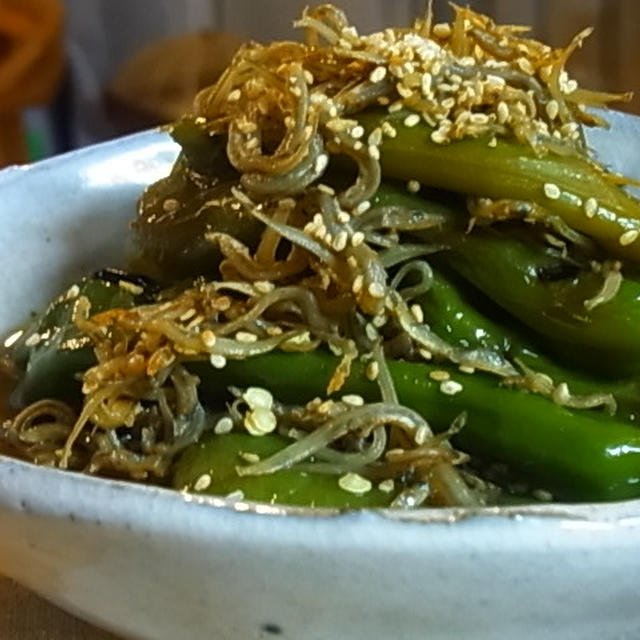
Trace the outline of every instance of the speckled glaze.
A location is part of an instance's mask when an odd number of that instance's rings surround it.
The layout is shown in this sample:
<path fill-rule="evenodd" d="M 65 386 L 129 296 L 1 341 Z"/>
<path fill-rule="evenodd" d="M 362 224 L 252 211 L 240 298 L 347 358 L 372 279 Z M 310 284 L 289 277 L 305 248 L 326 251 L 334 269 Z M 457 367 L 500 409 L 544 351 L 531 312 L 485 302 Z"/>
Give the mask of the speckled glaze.
<path fill-rule="evenodd" d="M 559 505 L 504 509 L 418 511 L 410 514 L 364 512 L 350 513 L 285 509 L 191 497 L 161 489 L 99 479 L 43 468 L 0 457 L 0 570 L 68 610 L 127 637 L 154 640 L 244 640 L 274 638 L 293 640 L 416 640 L 425 638 L 618 639 L 640 638 L 640 501 L 601 505 Z M 75 277 L 94 268 L 121 263 L 126 251 L 127 225 L 142 187 L 166 173 L 177 151 L 165 134 L 148 132 L 74 153 L 24 169 L 10 169 L 0 173 L 0 264 L 2 268 L 0 330 L 7 332 Z M 640 176 L 640 119 L 613 114 L 614 130 L 608 138 L 597 134 L 590 139 L 605 159 L 631 175 Z"/>

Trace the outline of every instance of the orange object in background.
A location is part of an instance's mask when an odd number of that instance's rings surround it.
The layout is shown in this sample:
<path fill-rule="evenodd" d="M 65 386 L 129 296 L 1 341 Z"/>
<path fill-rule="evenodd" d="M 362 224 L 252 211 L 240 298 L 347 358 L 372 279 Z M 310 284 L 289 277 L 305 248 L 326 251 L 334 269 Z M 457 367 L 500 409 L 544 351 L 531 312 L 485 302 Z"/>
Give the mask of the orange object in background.
<path fill-rule="evenodd" d="M 59 0 L 0 0 L 0 166 L 27 161 L 27 154 L 24 133 L 21 120 L 21 111 L 26 107 L 45 103 L 52 99 L 61 76 L 63 63 L 62 44 L 62 9 Z"/>

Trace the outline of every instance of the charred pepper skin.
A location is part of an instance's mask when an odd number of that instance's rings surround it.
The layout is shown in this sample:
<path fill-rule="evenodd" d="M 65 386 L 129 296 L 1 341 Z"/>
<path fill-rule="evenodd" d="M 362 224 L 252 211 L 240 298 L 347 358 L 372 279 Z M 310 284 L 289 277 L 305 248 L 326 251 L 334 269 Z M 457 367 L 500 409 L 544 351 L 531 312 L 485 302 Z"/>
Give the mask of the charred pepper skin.
<path fill-rule="evenodd" d="M 614 255 L 640 262 L 640 238 L 628 244 L 621 243 L 621 236 L 630 231 L 640 231 L 640 203 L 618 186 L 607 179 L 603 171 L 586 159 L 578 156 L 561 156 L 551 153 L 539 155 L 532 149 L 515 141 L 497 139 L 494 147 L 490 146 L 491 136 L 458 140 L 449 144 L 437 144 L 430 139 L 433 129 L 424 122 L 409 128 L 403 123 L 408 112 L 401 111 L 391 115 L 382 109 L 359 113 L 356 117 L 368 132 L 386 122 L 392 125 L 397 133 L 395 137 L 383 139 L 380 162 L 383 176 L 388 179 L 417 180 L 427 186 L 464 194 L 490 198 L 537 202 L 552 214 L 558 215 L 571 227 L 593 238 Z M 587 213 L 589 198 L 596 201 L 595 211 Z"/>

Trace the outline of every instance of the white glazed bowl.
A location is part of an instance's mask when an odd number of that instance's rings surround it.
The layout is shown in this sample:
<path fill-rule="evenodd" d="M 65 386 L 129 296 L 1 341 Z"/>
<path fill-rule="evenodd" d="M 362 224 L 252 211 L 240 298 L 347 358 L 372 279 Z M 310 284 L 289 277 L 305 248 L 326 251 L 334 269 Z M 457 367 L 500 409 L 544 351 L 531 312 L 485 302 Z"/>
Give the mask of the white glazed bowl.
<path fill-rule="evenodd" d="M 640 501 L 598 505 L 557 505 L 502 509 L 420 511 L 415 513 L 359 512 L 340 514 L 227 502 L 41 468 L 0 456 L 0 570 L 64 608 L 120 634 L 150 640 L 246 640 L 261 638 L 297 640 L 410 640 L 426 638 L 520 638 L 595 639 L 640 637 L 640 553 Z M 11 169 L 0 173 L 0 250 L 1 281 L 0 330 L 8 332 L 80 274 L 122 262 L 135 201 L 143 186 L 167 173 L 177 149 L 164 134 L 149 132 L 84 150 L 24 169 Z M 627 150 L 640 140 L 640 120 L 613 114 L 614 130 L 610 137 L 594 136 L 591 140 L 604 157 L 632 175 L 640 176 L 640 152 Z"/>

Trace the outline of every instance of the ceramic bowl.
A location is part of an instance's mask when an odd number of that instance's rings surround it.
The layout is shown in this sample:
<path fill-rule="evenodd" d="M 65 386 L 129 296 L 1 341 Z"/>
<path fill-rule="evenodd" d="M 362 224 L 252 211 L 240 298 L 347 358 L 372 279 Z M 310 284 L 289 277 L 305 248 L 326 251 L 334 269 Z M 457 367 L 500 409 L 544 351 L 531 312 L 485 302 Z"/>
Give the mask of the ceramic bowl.
<path fill-rule="evenodd" d="M 640 637 L 640 553 L 640 501 L 594 505 L 541 505 L 519 508 L 421 510 L 413 513 L 365 512 L 339 513 L 228 502 L 42 468 L 0 456 L 0 570 L 65 609 L 124 636 L 150 640 L 248 640 L 252 639 L 327 640 L 474 638 L 634 639 Z M 24 169 L 11 169 L 0 173 L 0 296 L 0 330 L 8 332 L 80 274 L 122 261 L 135 201 L 144 185 L 166 174 L 176 154 L 176 146 L 162 133 L 148 132 L 76 152 Z M 590 138 L 603 158 L 632 175 L 640 176 L 640 120 L 613 114 L 613 132 Z"/>

